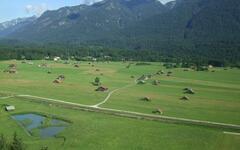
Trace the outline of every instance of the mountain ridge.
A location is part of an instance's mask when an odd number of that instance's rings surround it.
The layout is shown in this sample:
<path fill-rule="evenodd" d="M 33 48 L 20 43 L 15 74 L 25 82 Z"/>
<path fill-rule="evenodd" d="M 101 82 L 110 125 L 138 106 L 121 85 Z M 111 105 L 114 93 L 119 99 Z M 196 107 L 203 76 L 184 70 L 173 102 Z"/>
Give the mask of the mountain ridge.
<path fill-rule="evenodd" d="M 7 38 L 16 39 L 33 42 L 46 43 L 59 43 L 72 46 L 87 45 L 99 46 L 103 47 L 133 50 L 154 50 L 159 51 L 163 54 L 172 57 L 176 55 L 179 57 L 184 53 L 188 54 L 194 57 L 204 57 L 208 55 L 215 59 L 224 59 L 222 54 L 229 58 L 232 53 L 239 58 L 240 42 L 240 26 L 239 22 L 240 18 L 240 5 L 238 0 L 177 0 L 164 5 L 156 0 L 141 0 L 140 2 L 136 0 L 106 0 L 92 5 L 81 5 L 70 7 L 66 7 L 56 10 L 46 12 L 34 22 L 10 34 Z"/>

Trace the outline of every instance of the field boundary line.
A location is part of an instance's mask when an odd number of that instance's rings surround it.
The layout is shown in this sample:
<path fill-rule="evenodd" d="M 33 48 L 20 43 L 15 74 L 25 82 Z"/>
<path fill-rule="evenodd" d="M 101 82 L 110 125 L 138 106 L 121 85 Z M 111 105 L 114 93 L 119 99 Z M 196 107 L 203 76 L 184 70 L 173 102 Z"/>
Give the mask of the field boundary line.
<path fill-rule="evenodd" d="M 95 107 L 88 105 L 86 105 L 58 100 L 49 98 L 45 98 L 36 96 L 28 95 L 18 95 L 15 97 L 21 97 L 35 101 L 40 102 L 52 103 L 53 104 L 60 105 L 66 108 L 84 110 L 86 111 L 99 112 L 112 115 L 125 117 L 130 118 L 140 119 L 158 121 L 170 123 L 181 124 L 194 125 L 210 127 L 215 128 L 229 129 L 236 130 L 240 131 L 240 125 L 223 123 L 208 121 L 190 119 L 175 117 L 166 116 L 160 115 L 156 115 L 148 114 L 137 112 L 120 110 L 116 109 L 107 108 L 99 107 Z"/>

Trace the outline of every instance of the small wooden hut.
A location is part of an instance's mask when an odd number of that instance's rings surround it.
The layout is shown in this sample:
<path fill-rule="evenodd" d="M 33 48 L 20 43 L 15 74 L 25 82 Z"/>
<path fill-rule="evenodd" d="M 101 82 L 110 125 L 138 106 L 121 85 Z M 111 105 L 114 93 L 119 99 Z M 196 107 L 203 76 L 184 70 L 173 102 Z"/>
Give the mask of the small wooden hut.
<path fill-rule="evenodd" d="M 108 88 L 102 86 L 98 87 L 95 91 L 99 91 L 103 92 L 108 91 Z"/>
<path fill-rule="evenodd" d="M 147 96 L 145 96 L 145 97 L 141 99 L 144 101 L 150 102 L 151 100 L 151 98 Z"/>
<path fill-rule="evenodd" d="M 187 96 L 184 96 L 180 99 L 183 100 L 189 100 L 191 99 Z"/>
<path fill-rule="evenodd" d="M 155 109 L 157 110 L 152 111 L 153 113 L 162 115 L 163 113 L 163 111 L 159 108 Z"/>

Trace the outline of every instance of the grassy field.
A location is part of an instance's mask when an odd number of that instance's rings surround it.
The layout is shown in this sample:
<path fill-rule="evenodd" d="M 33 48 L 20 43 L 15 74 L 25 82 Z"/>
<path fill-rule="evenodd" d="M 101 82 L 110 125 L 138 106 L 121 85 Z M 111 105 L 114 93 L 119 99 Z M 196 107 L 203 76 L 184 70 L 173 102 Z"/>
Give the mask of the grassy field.
<path fill-rule="evenodd" d="M 108 87 L 110 92 L 116 89 L 131 85 L 131 86 L 119 90 L 112 94 L 110 98 L 101 107 L 111 108 L 151 114 L 154 109 L 159 108 L 163 110 L 163 115 L 177 117 L 226 123 L 236 124 L 240 125 L 240 69 L 232 69 L 214 68 L 207 72 L 187 71 L 183 71 L 183 69 L 165 69 L 161 63 L 151 63 L 151 65 L 138 65 L 133 64 L 130 68 L 125 68 L 129 63 L 115 62 L 106 63 L 98 62 L 93 65 L 86 62 L 81 62 L 79 69 L 70 64 L 57 63 L 49 61 L 34 61 L 34 65 L 23 64 L 19 61 L 0 61 L 0 98 L 12 94 L 25 94 L 55 99 L 87 105 L 94 105 L 103 101 L 109 92 L 95 92 L 96 87 L 91 84 L 95 77 L 100 77 L 103 86 Z M 12 104 L 16 106 L 17 110 L 13 113 L 30 112 L 34 111 L 58 115 L 72 121 L 72 125 L 65 130 L 61 134 L 67 137 L 66 143 L 62 146 L 62 140 L 53 138 L 46 140 L 30 137 L 28 137 L 20 127 L 10 118 L 10 114 L 1 110 L 0 125 L 0 133 L 10 136 L 16 130 L 24 140 L 29 149 L 38 149 L 44 145 L 48 145 L 50 149 L 139 149 L 232 149 L 240 149 L 240 136 L 223 134 L 223 130 L 218 130 L 191 126 L 177 125 L 116 117 L 102 114 L 78 111 L 21 101 L 20 99 L 13 98 L 9 99 L 0 100 L 0 104 Z M 157 75 L 146 81 L 146 84 L 140 85 L 134 83 L 134 80 L 144 74 L 153 74 L 160 70 L 169 71 L 173 72 L 172 76 L 161 75 Z M 13 63 L 17 65 L 18 74 L 13 74 L 4 73 L 3 70 Z M 52 84 L 53 80 L 61 74 L 66 77 L 65 81 L 60 84 Z M 183 93 L 186 87 L 192 88 L 196 93 L 192 95 Z M 185 95 L 190 97 L 190 101 L 183 101 L 179 99 Z M 143 101 L 140 99 L 147 96 L 151 98 L 150 102 Z M 46 63 L 50 66 L 46 68 L 37 66 L 42 63 Z M 155 80 L 159 80 L 160 84 L 156 86 L 151 83 Z M 6 130 L 10 125 L 12 130 Z M 46 73 L 49 71 L 53 72 L 50 74 Z M 135 79 L 131 78 L 132 75 Z"/>
<path fill-rule="evenodd" d="M 240 145 L 239 140 L 240 140 L 240 136 L 229 135 L 225 134 L 220 130 L 211 129 L 207 128 L 190 126 L 178 125 L 149 121 L 131 119 L 111 116 L 112 115 L 106 115 L 93 112 L 87 112 L 61 108 L 57 107 L 23 101 L 13 98 L 14 99 L 2 100 L 1 99 L 0 104 L 11 104 L 16 106 L 16 111 L 11 113 L 1 111 L 0 120 L 1 124 L 0 128 L 0 132 L 6 135 L 10 138 L 14 131 L 22 138 L 28 149 L 36 150 L 43 146 L 48 146 L 50 150 L 53 149 L 87 149 L 95 150 L 103 149 L 101 150 L 109 149 L 113 150 L 116 149 L 120 150 L 122 149 L 141 150 L 162 149 L 175 150 L 175 149 L 182 150 L 189 149 L 200 150 L 204 149 L 208 150 L 223 150 L 227 149 L 232 150 L 238 149 Z M 35 137 L 29 137 L 22 128 L 18 126 L 14 120 L 10 118 L 10 114 L 25 112 L 32 112 L 32 111 L 40 113 L 55 115 L 62 118 L 66 118 L 74 122 L 59 135 L 66 137 L 66 141 L 64 144 L 62 139 L 54 138 L 42 139 Z"/>

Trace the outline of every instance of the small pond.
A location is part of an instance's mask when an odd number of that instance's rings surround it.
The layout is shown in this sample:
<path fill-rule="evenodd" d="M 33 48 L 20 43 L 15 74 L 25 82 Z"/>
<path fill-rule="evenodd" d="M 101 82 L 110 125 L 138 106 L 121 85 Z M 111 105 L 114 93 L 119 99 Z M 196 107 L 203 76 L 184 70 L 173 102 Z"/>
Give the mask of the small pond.
<path fill-rule="evenodd" d="M 12 115 L 11 117 L 18 122 L 18 124 L 22 126 L 29 134 L 33 136 L 37 136 L 43 138 L 53 137 L 55 136 L 65 129 L 69 124 L 68 122 L 58 119 L 37 114 L 31 113 L 27 114 L 22 114 Z"/>

